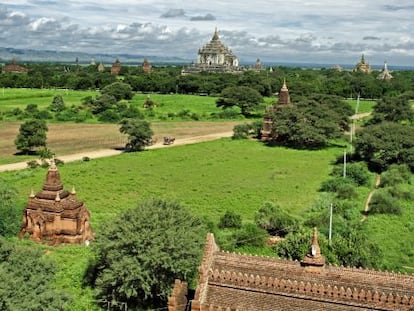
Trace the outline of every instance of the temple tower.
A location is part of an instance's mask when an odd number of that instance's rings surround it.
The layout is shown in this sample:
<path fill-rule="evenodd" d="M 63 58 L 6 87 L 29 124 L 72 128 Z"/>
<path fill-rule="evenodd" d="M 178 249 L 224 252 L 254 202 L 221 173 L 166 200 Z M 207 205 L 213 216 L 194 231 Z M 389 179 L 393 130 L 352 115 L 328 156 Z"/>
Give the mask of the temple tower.
<path fill-rule="evenodd" d="M 390 81 L 393 77 L 390 72 L 387 65 L 387 63 L 385 60 L 384 65 L 384 66 L 381 72 L 378 76 L 378 79 L 385 81 Z"/>
<path fill-rule="evenodd" d="M 325 258 L 321 253 L 321 252 L 318 241 L 318 232 L 316 226 L 313 230 L 312 242 L 309 251 L 301 262 L 301 265 L 305 267 L 305 271 L 315 273 L 320 273 L 325 265 Z"/>
<path fill-rule="evenodd" d="M 279 105 L 283 105 L 290 104 L 290 98 L 289 91 L 286 84 L 286 80 L 285 78 L 281 89 L 279 93 L 279 99 L 278 103 Z"/>
<path fill-rule="evenodd" d="M 111 75 L 118 75 L 120 73 L 121 67 L 121 63 L 119 59 L 117 58 L 114 64 L 112 65 L 111 70 Z"/>
<path fill-rule="evenodd" d="M 90 214 L 84 203 L 77 200 L 75 188 L 70 191 L 65 190 L 61 181 L 59 172 L 57 168 L 54 160 L 51 160 L 50 166 L 46 175 L 46 180 L 41 191 L 35 194 L 32 189 L 28 203 L 23 213 L 23 217 L 22 228 L 18 237 L 22 237 L 27 233 L 31 239 L 37 242 L 43 242 L 54 245 L 65 243 L 87 243 L 93 239 L 93 234 L 90 224 Z"/>
<path fill-rule="evenodd" d="M 364 54 L 362 54 L 360 62 L 357 63 L 353 70 L 355 72 L 359 72 L 363 73 L 368 74 L 371 72 L 371 68 L 369 64 L 367 63 L 366 63 Z"/>
<path fill-rule="evenodd" d="M 148 60 L 145 58 L 142 64 L 142 68 L 144 73 L 151 73 L 152 67 Z"/>

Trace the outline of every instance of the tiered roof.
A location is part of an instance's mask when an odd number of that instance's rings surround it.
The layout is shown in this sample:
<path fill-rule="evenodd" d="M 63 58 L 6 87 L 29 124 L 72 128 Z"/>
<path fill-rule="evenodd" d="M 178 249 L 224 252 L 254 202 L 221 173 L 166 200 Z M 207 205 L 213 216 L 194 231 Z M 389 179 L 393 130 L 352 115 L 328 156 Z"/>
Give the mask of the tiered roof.
<path fill-rule="evenodd" d="M 191 311 L 219 310 L 221 311 L 230 310 L 242 311 L 253 310 L 257 311 L 264 310 L 364 310 L 414 310 L 414 275 L 403 275 L 390 272 L 383 272 L 353 268 L 349 268 L 325 265 L 325 261 L 320 252 L 317 240 L 317 233 L 315 229 L 309 252 L 301 262 L 267 257 L 262 257 L 238 254 L 221 251 L 215 242 L 213 234 L 208 234 L 203 259 L 199 269 L 199 279 L 194 299 L 191 303 Z M 178 305 L 170 304 L 170 311 L 179 310 Z M 178 301 L 178 297 L 171 297 L 170 302 Z"/>
<path fill-rule="evenodd" d="M 29 201 L 23 213 L 23 219 L 24 219 L 20 236 L 27 234 L 34 240 L 38 242 L 47 242 L 51 244 L 70 243 L 82 243 L 93 239 L 93 234 L 90 225 L 90 214 L 88 210 L 82 202 L 77 200 L 74 186 L 70 192 L 64 189 L 59 173 L 54 160 L 51 160 L 50 166 L 46 175 L 46 179 L 41 191 L 36 194 L 32 191 L 29 197 Z"/>

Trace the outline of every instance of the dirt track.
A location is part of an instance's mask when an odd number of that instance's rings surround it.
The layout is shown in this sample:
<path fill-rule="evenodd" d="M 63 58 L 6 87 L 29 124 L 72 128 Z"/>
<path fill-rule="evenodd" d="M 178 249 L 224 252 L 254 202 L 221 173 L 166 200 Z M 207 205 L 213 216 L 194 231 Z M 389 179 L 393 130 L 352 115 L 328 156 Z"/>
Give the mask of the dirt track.
<path fill-rule="evenodd" d="M 222 132 L 220 133 L 216 133 L 178 139 L 175 140 L 174 144 L 170 145 L 165 145 L 164 146 L 162 142 L 158 142 L 153 145 L 146 148 L 146 149 L 167 148 L 171 148 L 171 147 L 213 140 L 225 137 L 231 137 L 234 132 Z M 67 155 L 63 156 L 59 156 L 59 159 L 65 162 L 69 162 L 73 161 L 80 160 L 85 157 L 88 157 L 92 159 L 96 158 L 113 156 L 118 155 L 122 153 L 122 151 L 114 149 L 102 149 L 98 150 Z M 27 162 L 19 162 L 11 164 L 0 165 L 0 172 L 5 171 L 19 170 L 27 168 Z"/>

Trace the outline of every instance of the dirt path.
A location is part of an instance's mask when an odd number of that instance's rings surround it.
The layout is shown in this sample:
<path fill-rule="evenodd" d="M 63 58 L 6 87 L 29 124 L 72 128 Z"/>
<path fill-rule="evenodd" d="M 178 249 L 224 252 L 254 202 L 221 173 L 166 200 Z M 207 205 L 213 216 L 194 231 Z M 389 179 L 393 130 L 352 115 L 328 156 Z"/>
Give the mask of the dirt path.
<path fill-rule="evenodd" d="M 367 198 L 364 209 L 364 214 L 361 220 L 361 222 L 364 222 L 367 218 L 368 213 L 369 209 L 369 205 L 371 201 L 373 195 L 376 190 L 380 185 L 381 181 L 380 175 L 379 173 L 376 177 L 375 185 L 374 189 L 371 190 Z"/>
<path fill-rule="evenodd" d="M 227 132 L 223 132 L 184 138 L 176 139 L 174 145 L 163 145 L 163 142 L 158 142 L 153 145 L 146 148 L 146 149 L 169 148 L 177 146 L 196 143 L 214 140 L 225 137 L 231 137 L 233 133 L 231 130 Z M 69 162 L 78 160 L 82 160 L 82 158 L 87 157 L 92 159 L 97 158 L 113 156 L 121 154 L 122 152 L 121 150 L 109 149 L 102 149 L 98 150 L 66 155 L 57 157 L 64 162 Z M 0 172 L 5 171 L 19 170 L 27 168 L 27 162 L 19 162 L 11 164 L 0 165 Z"/>

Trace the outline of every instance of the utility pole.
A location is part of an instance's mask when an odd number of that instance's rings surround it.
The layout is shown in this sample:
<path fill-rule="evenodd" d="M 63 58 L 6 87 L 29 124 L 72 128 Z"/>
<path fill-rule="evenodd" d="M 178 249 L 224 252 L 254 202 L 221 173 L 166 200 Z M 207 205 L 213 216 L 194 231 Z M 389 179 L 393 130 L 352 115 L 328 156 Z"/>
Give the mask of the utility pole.
<path fill-rule="evenodd" d="M 347 153 L 345 148 L 344 152 L 343 161 L 343 178 L 347 177 L 346 176 L 346 161 Z"/>
<path fill-rule="evenodd" d="M 331 202 L 330 206 L 330 210 L 329 225 L 329 238 L 328 236 L 329 245 L 331 245 L 332 233 L 332 223 L 333 209 L 333 205 Z"/>

